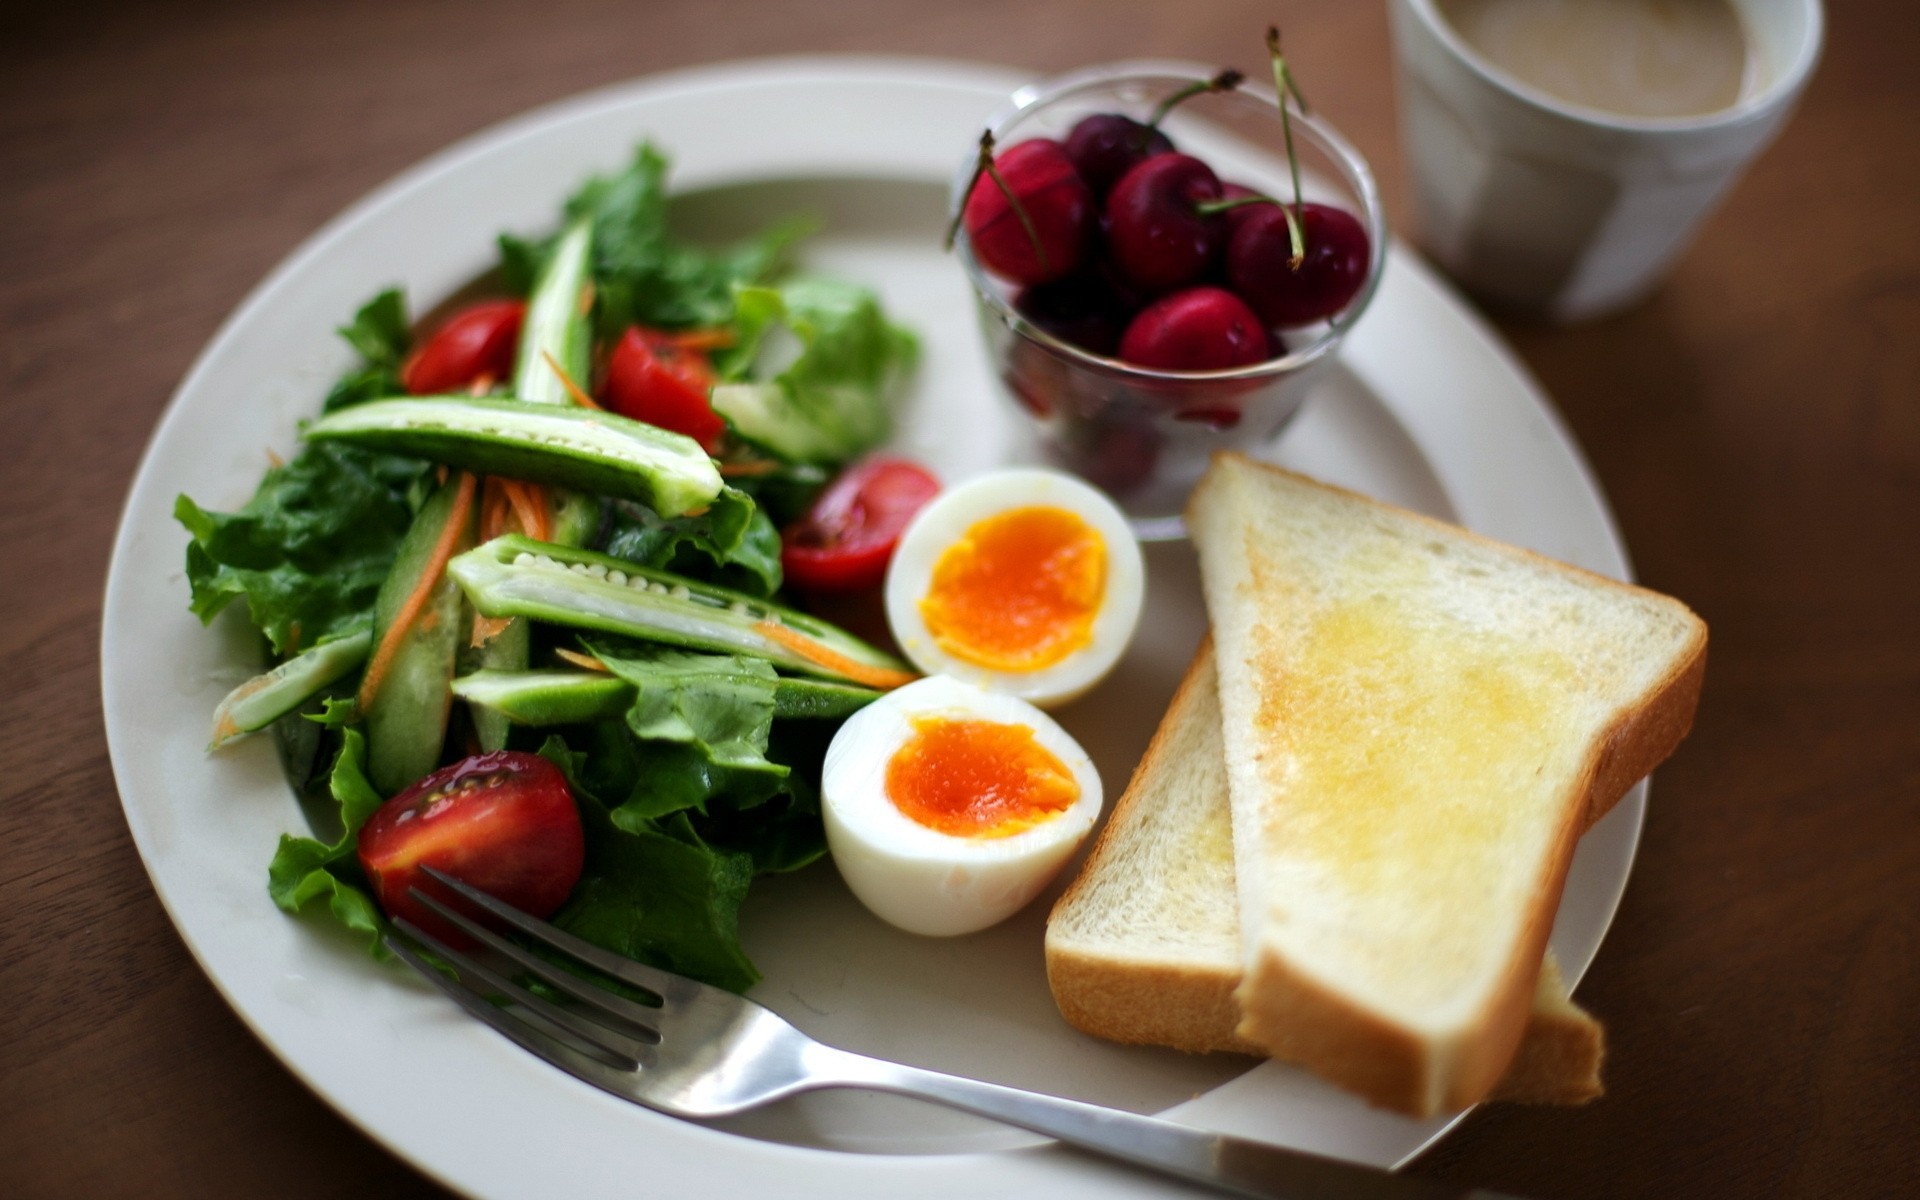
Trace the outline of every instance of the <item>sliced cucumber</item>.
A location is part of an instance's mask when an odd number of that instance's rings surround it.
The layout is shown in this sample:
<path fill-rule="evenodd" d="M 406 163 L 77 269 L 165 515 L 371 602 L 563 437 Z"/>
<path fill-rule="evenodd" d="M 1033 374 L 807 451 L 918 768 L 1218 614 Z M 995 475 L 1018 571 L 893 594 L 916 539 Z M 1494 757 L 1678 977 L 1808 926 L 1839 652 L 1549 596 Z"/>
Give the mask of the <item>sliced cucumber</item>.
<path fill-rule="evenodd" d="M 724 484 L 711 458 L 690 438 L 606 412 L 505 399 L 429 397 L 376 400 L 328 415 L 306 428 L 307 439 L 340 441 L 373 450 L 410 455 L 480 472 L 555 484 L 644 502 L 664 517 L 676 517 L 704 508 L 719 495 Z"/>
<path fill-rule="evenodd" d="M 479 612 L 495 617 L 521 616 L 576 628 L 602 631 L 692 648 L 747 655 L 772 661 L 777 667 L 832 679 L 854 678 L 846 673 L 793 650 L 758 628 L 770 621 L 803 636 L 829 654 L 875 671 L 906 672 L 906 664 L 830 624 L 769 602 L 604 555 L 507 534 L 454 559 L 448 568 Z"/>
<path fill-rule="evenodd" d="M 482 670 L 453 680 L 452 693 L 480 711 L 495 712 L 513 723 L 538 727 L 573 724 L 620 717 L 633 705 L 634 686 L 615 676 L 597 671 L 571 670 L 520 671 Z"/>
<path fill-rule="evenodd" d="M 394 794 L 438 766 L 445 739 L 451 696 L 449 688 L 468 623 L 460 587 L 445 575 L 433 587 L 425 605 L 402 634 L 401 640 L 362 715 L 368 741 L 368 771 L 374 786 L 386 795 Z M 453 515 L 458 482 L 450 479 L 428 498 L 403 539 L 396 560 L 376 600 L 373 645 L 378 646 L 433 560 L 433 552 Z M 471 505 L 466 529 L 455 535 L 463 542 L 471 544 Z"/>
<path fill-rule="evenodd" d="M 597 671 L 565 670 L 516 671 L 480 670 L 452 681 L 452 693 L 480 711 L 492 712 L 513 723 L 535 727 L 574 724 L 622 717 L 634 702 L 634 685 L 613 675 Z M 774 718 L 831 719 L 848 716 L 883 694 L 871 689 L 826 680 L 780 677 L 774 688 Z"/>
<path fill-rule="evenodd" d="M 262 729 L 298 707 L 316 693 L 358 667 L 369 655 L 373 636 L 370 629 L 364 628 L 319 644 L 236 687 L 216 708 L 209 752 L 244 734 Z"/>
<path fill-rule="evenodd" d="M 588 386 L 591 363 L 591 332 L 589 291 L 592 254 L 592 221 L 584 218 L 567 227 L 531 290 L 519 341 L 512 391 L 514 396 L 525 402 L 572 406 L 571 394 L 554 368 L 555 364 L 580 387 Z"/>

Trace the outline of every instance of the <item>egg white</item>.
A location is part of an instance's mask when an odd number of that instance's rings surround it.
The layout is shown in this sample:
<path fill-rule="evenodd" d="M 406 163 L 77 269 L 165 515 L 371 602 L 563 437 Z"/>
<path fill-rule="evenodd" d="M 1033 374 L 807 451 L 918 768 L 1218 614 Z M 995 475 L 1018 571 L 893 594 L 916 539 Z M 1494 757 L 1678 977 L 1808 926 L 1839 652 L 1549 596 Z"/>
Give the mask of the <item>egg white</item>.
<path fill-rule="evenodd" d="M 906 657 L 925 674 L 944 674 L 1048 708 L 1063 704 L 1084 693 L 1109 674 L 1127 648 L 1138 624 L 1144 595 L 1145 563 L 1137 540 L 1121 511 L 1101 492 L 1073 476 L 1038 468 L 1015 468 L 980 475 L 942 493 L 919 512 L 903 534 L 889 568 L 885 586 L 885 606 L 891 631 Z M 936 563 L 974 524 L 1000 513 L 1030 506 L 1056 507 L 1075 513 L 1099 534 L 1107 550 L 1104 594 L 1090 630 L 1090 642 L 1053 665 L 1033 671 L 1002 671 L 960 659 L 940 646 L 927 628 L 918 605 L 928 592 Z"/>
<path fill-rule="evenodd" d="M 1094 825 L 1103 806 L 1102 782 L 1089 756 L 1064 729 L 1029 703 L 948 677 L 930 676 L 891 692 L 847 719 L 827 749 L 822 778 L 822 809 L 829 850 L 848 887 L 875 915 L 911 933 L 949 937 L 984 929 L 1023 908 L 1050 882 Z M 887 764 L 913 734 L 913 719 L 937 716 L 1023 726 L 1071 772 L 1081 794 L 1069 808 L 1035 825 L 1005 837 L 967 838 L 929 828 L 906 816 L 885 794 Z"/>

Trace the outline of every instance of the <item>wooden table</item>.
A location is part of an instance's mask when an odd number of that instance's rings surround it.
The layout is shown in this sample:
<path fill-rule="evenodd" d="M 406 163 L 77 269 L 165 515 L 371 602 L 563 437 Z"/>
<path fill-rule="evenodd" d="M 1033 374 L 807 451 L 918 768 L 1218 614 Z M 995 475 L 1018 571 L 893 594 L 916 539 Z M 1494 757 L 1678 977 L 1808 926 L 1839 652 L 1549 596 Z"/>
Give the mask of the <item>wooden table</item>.
<path fill-rule="evenodd" d="M 685 2 L 398 0 L 169 6 L 63 4 L 11 18 L 0 52 L 0 544 L 0 655 L 10 679 L 0 706 L 0 1192 L 10 1196 L 416 1196 L 436 1190 L 310 1096 L 243 1028 L 193 963 L 157 903 L 121 820 L 96 699 L 99 598 L 116 513 L 148 432 L 193 356 L 254 282 L 314 228 L 366 190 L 427 153 L 527 107 L 644 72 L 747 55 L 808 51 L 907 53 L 1011 61 L 1038 73 L 1143 53 L 1258 66 L 1260 27 L 1279 14 L 1312 97 L 1373 159 L 1398 217 L 1408 212 L 1381 4 L 1162 4 L 1139 0 Z M 1875 1196 L 1920 1191 L 1920 468 L 1920 72 L 1920 18 L 1901 0 L 1836 4 L 1827 55 L 1801 111 L 1653 300 L 1630 315 L 1579 328 L 1505 331 L 1560 405 L 1605 485 L 1643 581 L 1691 602 L 1713 625 L 1713 660 L 1696 732 L 1660 777 L 1631 889 L 1579 997 L 1610 1023 L 1609 1095 L 1584 1110 L 1487 1107 L 1423 1161 L 1422 1171 L 1535 1196 Z"/>

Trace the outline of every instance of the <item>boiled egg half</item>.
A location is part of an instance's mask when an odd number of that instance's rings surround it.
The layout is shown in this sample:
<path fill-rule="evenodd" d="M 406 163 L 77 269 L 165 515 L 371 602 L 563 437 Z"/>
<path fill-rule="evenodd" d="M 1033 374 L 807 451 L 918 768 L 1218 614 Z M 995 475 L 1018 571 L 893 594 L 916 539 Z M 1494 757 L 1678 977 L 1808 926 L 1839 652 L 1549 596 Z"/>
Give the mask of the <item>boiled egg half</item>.
<path fill-rule="evenodd" d="M 1105 677 L 1124 653 L 1138 624 L 1144 589 L 1144 565 L 1139 545 L 1122 513 L 1105 495 L 1071 475 L 1037 468 L 1019 468 L 980 475 L 942 493 L 919 512 L 903 534 L 886 577 L 885 602 L 890 629 L 906 656 L 926 674 L 945 674 L 1046 707 L 1074 699 Z"/>
<path fill-rule="evenodd" d="M 829 850 L 849 889 L 877 916 L 909 932 L 933 936 L 960 935 L 989 927 L 1024 907 L 1058 872 L 1097 820 L 1103 801 L 1100 777 L 1083 749 L 1052 719 L 1025 701 L 936 674 L 894 690 L 846 719 L 827 750 L 822 777 L 822 808 Z"/>

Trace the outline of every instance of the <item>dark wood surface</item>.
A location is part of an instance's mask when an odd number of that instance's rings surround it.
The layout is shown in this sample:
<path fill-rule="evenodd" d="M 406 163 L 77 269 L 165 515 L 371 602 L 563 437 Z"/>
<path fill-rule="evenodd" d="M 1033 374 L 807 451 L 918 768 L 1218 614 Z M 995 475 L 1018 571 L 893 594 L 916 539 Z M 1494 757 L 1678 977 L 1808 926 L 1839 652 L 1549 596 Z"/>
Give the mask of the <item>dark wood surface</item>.
<path fill-rule="evenodd" d="M 237 2 L 109 7 L 81 1 L 10 14 L 0 47 L 0 623 L 0 1181 L 5 1196 L 423 1196 L 436 1189 L 318 1102 L 250 1036 L 197 969 L 155 899 L 122 820 L 101 734 L 96 641 L 107 550 L 128 481 L 170 391 L 224 316 L 275 262 L 341 207 L 419 157 L 527 107 L 651 70 L 796 50 L 904 53 L 1006 61 L 1041 72 L 1144 53 L 1259 66 L 1259 28 L 1279 15 L 1314 99 L 1376 163 L 1396 217 L 1408 213 L 1380 3 L 1168 4 L 1139 0 L 623 2 Z M 1799 114 L 1652 300 L 1632 314 L 1575 329 L 1506 328 L 1587 449 L 1646 583 L 1689 601 L 1713 626 L 1712 659 L 1697 731 L 1661 774 L 1631 888 L 1579 997 L 1609 1024 L 1608 1096 L 1585 1109 L 1484 1108 L 1424 1160 L 1421 1171 L 1535 1196 L 1891 1196 L 1920 1192 L 1920 482 L 1920 75 L 1920 20 L 1903 0 L 1835 4 L 1827 56 Z"/>

